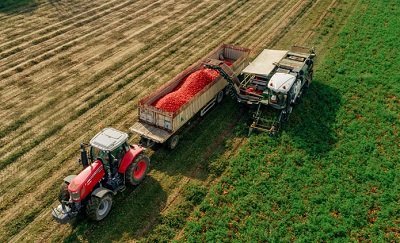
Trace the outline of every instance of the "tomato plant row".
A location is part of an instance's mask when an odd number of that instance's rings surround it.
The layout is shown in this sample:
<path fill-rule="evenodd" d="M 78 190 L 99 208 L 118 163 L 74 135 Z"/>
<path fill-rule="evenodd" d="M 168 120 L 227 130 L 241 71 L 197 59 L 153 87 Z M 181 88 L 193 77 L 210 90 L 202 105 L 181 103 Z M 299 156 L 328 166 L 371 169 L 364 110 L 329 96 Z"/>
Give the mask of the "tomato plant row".
<path fill-rule="evenodd" d="M 398 72 L 400 65 L 397 55 L 399 47 L 398 17 L 400 13 L 398 6 L 387 1 L 365 0 L 359 7 L 357 12 L 340 34 L 338 41 L 325 60 L 318 67 L 314 81 L 301 103 L 296 109 L 281 135 L 273 140 L 264 134 L 252 136 L 236 157 L 231 160 L 229 166 L 217 184 L 210 188 L 208 193 L 185 227 L 182 241 L 195 242 L 219 241 L 226 242 L 399 242 L 399 200 L 400 180 L 398 156 L 400 152 L 398 132 L 400 125 L 398 112 L 400 108 L 399 97 Z"/>

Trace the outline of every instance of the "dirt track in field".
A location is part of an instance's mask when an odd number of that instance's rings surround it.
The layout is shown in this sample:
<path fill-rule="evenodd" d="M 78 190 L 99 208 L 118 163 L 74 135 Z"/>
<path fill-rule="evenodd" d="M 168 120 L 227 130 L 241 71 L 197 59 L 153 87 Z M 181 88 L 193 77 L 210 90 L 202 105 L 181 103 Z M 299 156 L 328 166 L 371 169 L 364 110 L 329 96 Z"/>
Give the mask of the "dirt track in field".
<path fill-rule="evenodd" d="M 335 0 L 299 1 L 290 0 L 274 1 L 183 1 L 172 0 L 72 1 L 47 1 L 41 0 L 33 7 L 21 8 L 12 12 L 0 12 L 0 120 L 0 237 L 0 241 L 23 241 L 63 239 L 71 232 L 71 225 L 60 226 L 51 220 L 50 207 L 56 205 L 56 191 L 62 179 L 70 173 L 77 173 L 80 169 L 73 158 L 79 156 L 78 148 L 80 142 L 86 141 L 98 131 L 97 125 L 112 126 L 126 131 L 136 120 L 136 104 L 139 98 L 155 89 L 185 68 L 222 43 L 230 43 L 253 48 L 252 58 L 263 48 L 286 48 L 295 43 L 299 43 L 323 49 L 332 45 L 327 41 L 336 34 L 333 28 L 329 34 L 320 35 L 319 30 L 325 19 L 335 17 L 333 9 L 344 8 L 342 15 L 335 16 L 343 22 L 352 7 Z M 164 175 L 152 170 L 152 177 L 161 180 Z"/>

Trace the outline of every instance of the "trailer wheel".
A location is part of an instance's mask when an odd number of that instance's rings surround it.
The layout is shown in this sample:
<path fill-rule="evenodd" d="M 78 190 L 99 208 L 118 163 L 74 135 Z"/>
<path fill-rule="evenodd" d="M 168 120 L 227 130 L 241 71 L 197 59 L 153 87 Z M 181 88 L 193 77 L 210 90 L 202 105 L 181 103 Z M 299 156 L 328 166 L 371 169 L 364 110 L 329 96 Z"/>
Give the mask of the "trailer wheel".
<path fill-rule="evenodd" d="M 70 195 L 68 189 L 68 184 L 64 182 L 63 182 L 60 187 L 58 195 L 58 199 L 61 204 L 64 201 L 69 201 L 70 197 Z"/>
<path fill-rule="evenodd" d="M 172 137 L 167 140 L 167 147 L 171 150 L 175 149 L 179 142 L 179 135 L 173 135 Z"/>
<path fill-rule="evenodd" d="M 222 90 L 217 94 L 216 99 L 217 103 L 221 103 L 224 97 L 224 91 Z"/>
<path fill-rule="evenodd" d="M 229 85 L 224 88 L 224 92 L 225 96 L 229 95 L 231 89 Z"/>
<path fill-rule="evenodd" d="M 138 185 L 146 176 L 150 165 L 150 160 L 148 156 L 146 154 L 142 153 L 137 156 L 136 157 L 132 162 L 127 169 L 126 174 L 127 183 L 132 186 Z"/>
<path fill-rule="evenodd" d="M 93 195 L 92 195 L 86 207 L 86 212 L 88 217 L 93 220 L 95 221 L 99 221 L 105 218 L 108 214 L 111 209 L 112 205 L 112 197 L 109 193 L 100 198 Z"/>

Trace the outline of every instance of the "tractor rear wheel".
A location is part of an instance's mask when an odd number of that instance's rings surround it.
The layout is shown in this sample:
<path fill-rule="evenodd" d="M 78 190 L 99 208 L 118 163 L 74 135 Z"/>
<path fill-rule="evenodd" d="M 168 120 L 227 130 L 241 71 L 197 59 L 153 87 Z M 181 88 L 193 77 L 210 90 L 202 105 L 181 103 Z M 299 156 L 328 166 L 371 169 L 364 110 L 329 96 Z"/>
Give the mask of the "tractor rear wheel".
<path fill-rule="evenodd" d="M 127 184 L 131 185 L 132 186 L 138 185 L 146 176 L 150 165 L 150 160 L 148 156 L 146 154 L 142 153 L 137 156 L 136 157 L 132 162 L 127 169 L 126 174 Z"/>
<path fill-rule="evenodd" d="M 60 187 L 58 195 L 58 199 L 61 204 L 64 201 L 69 201 L 70 197 L 70 195 L 68 189 L 68 184 L 64 182 L 63 182 Z"/>
<path fill-rule="evenodd" d="M 91 219 L 95 221 L 99 221 L 105 218 L 108 214 L 111 209 L 112 205 L 112 197 L 109 193 L 100 198 L 93 195 L 92 195 L 86 207 L 86 210 L 87 216 Z"/>

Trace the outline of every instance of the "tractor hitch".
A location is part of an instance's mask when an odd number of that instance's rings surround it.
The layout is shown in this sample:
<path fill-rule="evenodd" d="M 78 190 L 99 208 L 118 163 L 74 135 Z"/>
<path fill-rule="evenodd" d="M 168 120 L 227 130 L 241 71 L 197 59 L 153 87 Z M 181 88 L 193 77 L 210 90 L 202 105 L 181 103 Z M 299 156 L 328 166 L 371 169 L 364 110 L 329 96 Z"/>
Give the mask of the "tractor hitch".
<path fill-rule="evenodd" d="M 72 219 L 76 217 L 77 213 L 72 211 L 71 207 L 63 203 L 63 204 L 58 205 L 57 208 L 53 208 L 52 211 L 52 215 L 54 220 L 59 223 L 61 224 L 65 224 L 71 220 Z"/>

